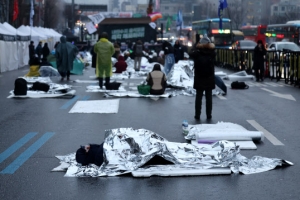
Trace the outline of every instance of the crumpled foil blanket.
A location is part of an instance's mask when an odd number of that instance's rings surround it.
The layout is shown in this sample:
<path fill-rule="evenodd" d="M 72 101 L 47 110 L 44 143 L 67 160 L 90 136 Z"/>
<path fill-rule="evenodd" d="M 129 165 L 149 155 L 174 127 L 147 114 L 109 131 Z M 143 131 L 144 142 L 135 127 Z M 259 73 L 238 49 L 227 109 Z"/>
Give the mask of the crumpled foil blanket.
<path fill-rule="evenodd" d="M 61 165 L 67 169 L 65 176 L 72 177 L 84 177 L 89 176 L 93 177 L 102 176 L 115 176 L 130 173 L 136 170 L 147 172 L 160 169 L 162 166 L 153 165 L 142 168 L 143 165 L 156 155 L 160 156 L 165 159 L 175 164 L 173 165 L 167 165 L 162 167 L 168 167 L 172 166 L 173 170 L 177 167 L 183 168 L 187 170 L 191 169 L 230 168 L 233 173 L 237 173 L 250 174 L 268 171 L 273 169 L 278 166 L 289 165 L 294 165 L 291 162 L 275 158 L 268 158 L 257 156 L 249 159 L 241 155 L 239 147 L 234 143 L 226 141 L 219 141 L 211 145 L 210 148 L 199 147 L 186 143 L 181 143 L 171 142 L 159 135 L 151 131 L 143 129 L 121 128 L 106 130 L 106 137 L 104 141 L 104 163 L 99 167 L 92 164 L 88 166 L 82 166 L 75 161 L 75 153 L 64 156 L 56 156 L 60 161 Z M 213 149 L 220 146 L 222 150 L 216 151 Z"/>

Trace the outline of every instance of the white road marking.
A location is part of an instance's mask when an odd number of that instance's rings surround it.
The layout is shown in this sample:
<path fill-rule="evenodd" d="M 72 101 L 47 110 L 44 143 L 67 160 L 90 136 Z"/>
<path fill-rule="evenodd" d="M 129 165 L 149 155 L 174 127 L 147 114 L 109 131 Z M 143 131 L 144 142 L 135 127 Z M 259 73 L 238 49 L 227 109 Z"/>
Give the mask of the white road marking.
<path fill-rule="evenodd" d="M 259 131 L 263 132 L 265 137 L 274 145 L 279 146 L 283 146 L 285 145 L 281 142 L 273 135 L 264 128 L 254 120 L 247 120 L 247 122 L 253 126 L 253 127 Z"/>
<path fill-rule="evenodd" d="M 219 99 L 223 100 L 227 100 L 227 98 L 225 98 L 225 97 L 220 95 L 216 95 Z"/>
<path fill-rule="evenodd" d="M 291 95 L 289 94 L 281 94 L 265 88 L 261 88 L 261 89 L 271 93 L 271 96 L 273 96 L 281 98 L 290 100 L 295 101 L 297 100 Z"/>
<path fill-rule="evenodd" d="M 280 85 L 272 83 L 264 83 L 267 85 L 271 86 L 276 87 L 280 86 Z M 282 87 L 283 86 L 281 86 L 281 87 Z"/>

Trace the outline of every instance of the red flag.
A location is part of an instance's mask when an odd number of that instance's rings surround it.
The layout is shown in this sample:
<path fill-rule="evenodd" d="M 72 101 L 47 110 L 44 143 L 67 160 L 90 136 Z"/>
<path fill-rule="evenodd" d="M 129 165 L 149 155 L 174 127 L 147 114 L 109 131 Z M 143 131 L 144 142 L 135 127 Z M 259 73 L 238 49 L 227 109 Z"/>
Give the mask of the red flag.
<path fill-rule="evenodd" d="M 13 15 L 13 20 L 14 22 L 17 18 L 19 13 L 18 3 L 18 0 L 14 0 L 14 4 Z"/>

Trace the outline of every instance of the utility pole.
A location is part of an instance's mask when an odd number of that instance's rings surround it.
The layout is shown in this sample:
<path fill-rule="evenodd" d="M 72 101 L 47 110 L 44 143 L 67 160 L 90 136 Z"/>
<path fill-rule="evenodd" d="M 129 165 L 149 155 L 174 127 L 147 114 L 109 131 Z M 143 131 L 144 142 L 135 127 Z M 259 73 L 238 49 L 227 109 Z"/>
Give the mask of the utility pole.
<path fill-rule="evenodd" d="M 74 22 L 75 24 L 74 19 L 74 0 L 72 0 L 71 11 L 72 18 L 71 21 L 71 30 L 74 35 Z"/>

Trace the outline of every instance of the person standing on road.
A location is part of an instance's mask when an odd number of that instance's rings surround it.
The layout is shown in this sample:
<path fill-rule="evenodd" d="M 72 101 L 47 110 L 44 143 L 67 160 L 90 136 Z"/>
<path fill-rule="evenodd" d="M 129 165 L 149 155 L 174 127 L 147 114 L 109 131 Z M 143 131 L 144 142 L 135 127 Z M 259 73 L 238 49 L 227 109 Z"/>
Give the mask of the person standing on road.
<path fill-rule="evenodd" d="M 256 79 L 257 83 L 259 80 L 263 81 L 264 79 L 264 63 L 266 52 L 265 46 L 264 45 L 262 41 L 263 40 L 258 40 L 257 45 L 254 50 L 254 62 L 253 67 L 255 71 Z"/>
<path fill-rule="evenodd" d="M 66 37 L 65 36 L 61 36 L 60 41 L 62 42 L 57 45 L 55 54 L 57 67 L 58 70 L 61 75 L 61 81 L 63 81 L 66 76 L 68 81 L 70 80 L 70 72 L 73 68 L 73 62 L 77 55 L 78 51 L 77 47 L 72 44 L 71 43 L 66 41 Z"/>
<path fill-rule="evenodd" d="M 141 40 L 138 40 L 134 46 L 133 48 L 134 56 L 134 67 L 135 71 L 140 71 L 142 57 L 143 55 L 144 48 L 143 44 Z"/>
<path fill-rule="evenodd" d="M 164 69 L 166 76 L 170 72 L 172 68 L 175 63 L 174 53 L 174 49 L 170 43 L 166 41 L 164 41 L 162 45 L 162 49 L 164 52 L 165 61 L 164 64 Z"/>
<path fill-rule="evenodd" d="M 174 45 L 174 52 L 175 62 L 176 64 L 179 60 L 183 60 L 184 56 L 184 50 L 182 46 L 183 45 L 181 45 L 179 40 L 176 40 L 175 44 Z"/>
<path fill-rule="evenodd" d="M 41 60 L 42 50 L 42 42 L 39 42 L 39 43 L 36 48 L 35 51 L 38 56 L 38 59 Z"/>
<path fill-rule="evenodd" d="M 111 59 L 115 51 L 113 44 L 108 40 L 108 34 L 105 32 L 103 32 L 100 37 L 100 40 L 96 43 L 94 47 L 94 51 L 97 55 L 96 70 L 96 76 L 98 77 L 99 81 L 99 85 L 102 90 L 103 84 L 103 78 L 105 78 L 105 87 L 106 85 L 106 88 L 110 81 L 110 78 L 112 74 L 112 63 Z"/>
<path fill-rule="evenodd" d="M 47 59 L 48 55 L 49 57 L 50 51 L 48 45 L 48 43 L 45 43 L 42 49 L 42 51 L 43 59 Z"/>
<path fill-rule="evenodd" d="M 29 47 L 29 64 L 30 66 L 33 61 L 35 56 L 35 52 L 34 41 L 31 41 Z"/>
<path fill-rule="evenodd" d="M 192 49 L 189 55 L 194 61 L 194 74 L 195 72 L 194 81 L 194 89 L 196 89 L 195 110 L 195 114 L 194 118 L 198 120 L 200 119 L 202 102 L 203 93 L 205 90 L 206 106 L 206 111 L 207 119 L 212 119 L 212 91 L 215 87 L 214 69 L 215 53 L 215 46 L 206 35 L 205 35 L 196 46 L 196 48 Z"/>

